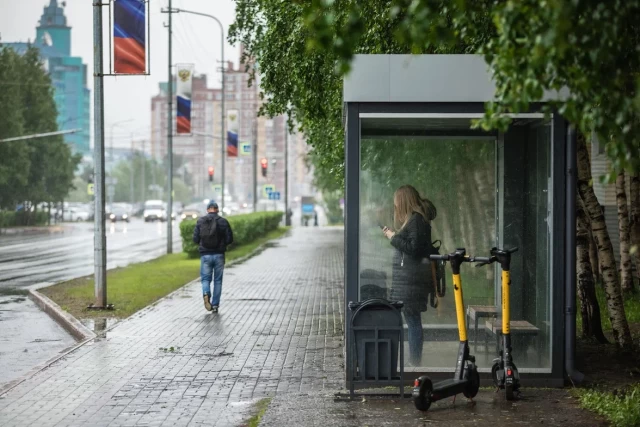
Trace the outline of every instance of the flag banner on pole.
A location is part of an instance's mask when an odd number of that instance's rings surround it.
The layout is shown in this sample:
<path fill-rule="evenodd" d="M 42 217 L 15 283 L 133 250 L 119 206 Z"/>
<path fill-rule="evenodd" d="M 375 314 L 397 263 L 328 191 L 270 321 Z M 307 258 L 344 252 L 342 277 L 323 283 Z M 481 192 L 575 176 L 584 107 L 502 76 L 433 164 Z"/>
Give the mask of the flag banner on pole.
<path fill-rule="evenodd" d="M 145 4 L 143 0 L 115 0 L 114 5 L 113 36 L 114 38 L 114 73 L 119 74 L 146 74 L 146 34 L 145 29 L 146 15 Z"/>
<path fill-rule="evenodd" d="M 237 157 L 238 155 L 238 111 L 236 110 L 229 110 L 227 113 L 227 157 Z"/>
<path fill-rule="evenodd" d="M 191 134 L 191 114 L 192 92 L 192 86 L 193 64 L 188 64 L 186 65 L 176 65 L 177 79 L 176 87 L 177 109 L 176 119 L 177 121 L 177 134 Z"/>

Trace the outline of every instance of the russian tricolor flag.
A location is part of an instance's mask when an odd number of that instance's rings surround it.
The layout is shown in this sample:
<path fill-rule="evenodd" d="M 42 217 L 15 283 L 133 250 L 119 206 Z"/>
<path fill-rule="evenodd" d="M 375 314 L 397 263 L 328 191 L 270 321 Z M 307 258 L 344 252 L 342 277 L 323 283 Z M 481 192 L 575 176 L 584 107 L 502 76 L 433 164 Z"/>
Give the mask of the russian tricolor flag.
<path fill-rule="evenodd" d="M 146 74 L 145 27 L 145 4 L 143 0 L 116 0 L 114 3 L 114 26 L 113 30 L 114 38 L 114 72 L 118 74 Z"/>
<path fill-rule="evenodd" d="M 193 65 L 177 65 L 177 74 L 176 95 L 177 101 L 176 124 L 177 134 L 191 134 L 191 118 L 192 88 Z"/>

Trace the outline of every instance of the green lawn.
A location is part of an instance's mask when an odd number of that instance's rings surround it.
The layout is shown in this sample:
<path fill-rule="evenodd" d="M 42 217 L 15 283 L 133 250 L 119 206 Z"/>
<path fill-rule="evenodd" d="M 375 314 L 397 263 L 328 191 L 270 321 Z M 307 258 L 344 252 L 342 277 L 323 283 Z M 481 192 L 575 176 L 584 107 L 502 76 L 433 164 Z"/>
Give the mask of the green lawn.
<path fill-rule="evenodd" d="M 77 318 L 111 317 L 125 318 L 199 277 L 200 259 L 188 259 L 185 253 L 179 253 L 164 256 L 150 261 L 108 271 L 107 278 L 108 302 L 116 308 L 112 311 L 101 311 L 87 310 L 87 306 L 94 302 L 94 283 L 93 276 L 84 277 L 60 283 L 40 290 L 44 294 Z M 270 240 L 283 236 L 288 228 L 279 228 L 258 239 L 251 243 L 234 248 L 227 253 L 227 262 L 244 257 Z"/>

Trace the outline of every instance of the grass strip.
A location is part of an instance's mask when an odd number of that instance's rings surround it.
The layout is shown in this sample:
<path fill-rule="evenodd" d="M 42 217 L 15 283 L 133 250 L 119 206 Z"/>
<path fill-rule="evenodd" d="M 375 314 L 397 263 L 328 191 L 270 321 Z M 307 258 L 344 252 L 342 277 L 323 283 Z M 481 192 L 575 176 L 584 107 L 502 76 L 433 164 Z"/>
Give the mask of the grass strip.
<path fill-rule="evenodd" d="M 262 418 L 264 415 L 272 399 L 273 398 L 264 398 L 256 403 L 256 408 L 258 412 L 249 419 L 246 425 L 248 427 L 258 427 Z"/>
<path fill-rule="evenodd" d="M 99 311 L 87 310 L 88 306 L 94 302 L 94 282 L 93 275 L 62 282 L 39 290 L 76 318 L 94 318 L 113 317 L 123 319 L 158 300 L 195 279 L 199 276 L 200 259 L 188 259 L 185 253 L 177 253 L 162 256 L 154 260 L 130 265 L 126 267 L 114 269 L 107 272 L 107 282 L 108 302 L 116 308 L 112 311 Z M 227 252 L 226 262 L 229 262 L 246 256 L 268 241 L 283 236 L 288 229 L 281 227 L 250 243 L 236 247 Z"/>
<path fill-rule="evenodd" d="M 576 392 L 580 401 L 581 406 L 587 409 L 603 416 L 615 427 L 632 427 L 640 425 L 640 384 L 634 384 L 634 385 L 618 390 L 611 392 L 592 389 L 577 389 Z"/>

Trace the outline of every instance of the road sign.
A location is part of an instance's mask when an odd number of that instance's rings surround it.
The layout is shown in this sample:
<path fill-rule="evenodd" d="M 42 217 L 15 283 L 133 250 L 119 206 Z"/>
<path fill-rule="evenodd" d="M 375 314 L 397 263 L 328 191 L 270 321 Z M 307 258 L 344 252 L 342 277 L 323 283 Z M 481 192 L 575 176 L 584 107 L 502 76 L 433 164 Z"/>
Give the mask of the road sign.
<path fill-rule="evenodd" d="M 280 192 L 274 192 L 276 191 L 269 193 L 269 200 L 280 200 Z"/>
<path fill-rule="evenodd" d="M 244 155 L 246 156 L 251 155 L 252 149 L 252 144 L 249 142 L 241 142 L 240 145 L 240 155 Z"/>
<path fill-rule="evenodd" d="M 276 188 L 274 184 L 265 184 L 263 187 L 263 196 L 268 198 L 270 193 L 275 192 Z"/>
<path fill-rule="evenodd" d="M 212 184 L 212 189 L 215 194 L 221 194 L 222 192 L 222 185 L 220 184 Z"/>
<path fill-rule="evenodd" d="M 87 194 L 91 196 L 93 196 L 95 193 L 94 189 L 94 185 L 95 184 L 91 183 L 87 185 Z"/>

